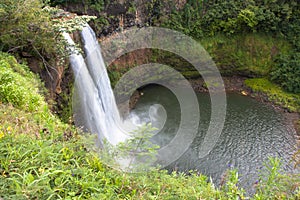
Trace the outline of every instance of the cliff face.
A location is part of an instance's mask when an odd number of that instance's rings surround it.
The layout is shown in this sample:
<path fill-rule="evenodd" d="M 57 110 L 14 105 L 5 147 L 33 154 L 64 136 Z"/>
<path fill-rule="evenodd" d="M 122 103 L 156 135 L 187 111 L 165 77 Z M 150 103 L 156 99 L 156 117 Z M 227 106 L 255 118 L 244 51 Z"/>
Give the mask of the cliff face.
<path fill-rule="evenodd" d="M 187 1 L 185 0 L 103 0 L 103 4 L 92 4 L 91 1 L 81 1 L 66 1 L 63 3 L 53 4 L 53 6 L 57 6 L 68 12 L 75 13 L 78 15 L 86 15 L 97 16 L 97 18 L 89 23 L 95 31 L 97 37 L 104 39 L 106 37 L 116 32 L 120 32 L 133 26 L 140 27 L 149 26 L 154 24 L 158 27 L 159 23 L 159 18 L 164 16 L 171 12 L 174 9 L 181 9 Z M 56 65 L 56 69 L 49 71 L 41 71 L 34 59 L 28 63 L 32 70 L 40 75 L 50 92 L 50 98 L 57 102 L 58 108 L 62 104 L 66 104 L 68 101 L 65 94 L 70 94 L 70 86 L 73 79 L 73 76 L 70 68 L 61 67 Z M 151 58 L 151 51 L 145 49 L 138 52 L 134 52 L 130 53 L 126 56 L 121 58 L 114 62 L 111 66 L 117 66 L 117 69 L 113 69 L 113 67 L 109 67 L 109 71 L 114 70 L 120 74 L 128 68 L 138 64 L 146 63 Z M 61 110 L 62 108 L 57 109 Z"/>
<path fill-rule="evenodd" d="M 110 0 L 108 1 L 103 1 L 103 4 L 101 6 L 97 5 L 97 7 L 90 4 L 85 1 L 79 2 L 68 2 L 58 5 L 63 9 L 70 12 L 76 13 L 80 15 L 84 14 L 89 15 L 93 15 L 98 17 L 98 19 L 94 20 L 91 24 L 96 32 L 98 37 L 104 37 L 115 32 L 134 26 L 141 27 L 146 26 L 153 25 L 154 21 L 156 26 L 159 25 L 159 17 L 163 16 L 169 13 L 174 9 L 181 9 L 187 1 L 185 0 L 119 0 Z"/>
<path fill-rule="evenodd" d="M 173 10 L 182 9 L 187 0 L 104 0 L 92 1 L 86 0 L 78 1 L 80 0 L 68 1 L 58 1 L 52 0 L 52 6 L 57 6 L 68 12 L 75 13 L 78 15 L 86 15 L 97 16 L 97 19 L 90 22 L 90 24 L 99 38 L 104 38 L 116 32 L 119 32 L 134 26 L 139 27 L 149 26 L 153 25 L 158 26 L 160 25 L 160 18 L 169 14 Z M 37 71 L 38 68 L 35 63 L 30 61 L 30 65 L 33 70 L 41 75 L 47 86 L 50 90 L 51 94 L 56 93 L 60 93 L 62 89 L 60 85 L 62 81 L 60 80 L 64 75 L 65 71 L 62 66 L 57 70 L 46 72 Z M 130 56 L 124 62 L 124 60 L 114 63 L 114 65 L 122 66 L 127 65 L 132 66 L 132 63 L 138 62 L 136 58 L 144 60 L 142 57 L 149 57 L 150 51 L 143 51 L 142 55 Z M 51 80 L 48 78 L 49 73 L 52 75 Z"/>

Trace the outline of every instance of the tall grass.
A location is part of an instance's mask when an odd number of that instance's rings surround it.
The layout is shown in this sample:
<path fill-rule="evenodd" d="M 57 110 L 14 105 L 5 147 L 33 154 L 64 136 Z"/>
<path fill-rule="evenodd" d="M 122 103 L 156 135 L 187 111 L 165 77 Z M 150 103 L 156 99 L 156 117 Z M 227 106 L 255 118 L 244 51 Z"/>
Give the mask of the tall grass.
<path fill-rule="evenodd" d="M 224 187 L 217 188 L 206 176 L 193 171 L 188 174 L 174 172 L 170 174 L 163 170 L 154 170 L 150 172 L 137 174 L 127 174 L 108 167 L 99 158 L 99 154 L 89 148 L 88 137 L 72 126 L 62 123 L 56 116 L 51 113 L 41 95 L 34 84 L 30 84 L 23 88 L 25 93 L 15 93 L 22 96 L 29 94 L 39 96 L 39 103 L 34 102 L 35 110 L 28 109 L 27 103 L 19 105 L 14 102 L 11 96 L 2 93 L 0 107 L 0 198 L 7 199 L 247 199 L 243 189 L 236 186 L 239 180 L 237 171 L 229 171 Z M 299 174 L 289 175 L 280 174 L 278 162 L 271 162 L 258 183 L 257 193 L 252 198 L 257 199 L 293 199 L 300 198 L 300 192 L 299 188 L 300 182 Z M 11 81 L 2 83 L 1 88 L 11 84 L 17 91 L 20 81 L 33 83 L 37 80 L 35 76 L 29 76 L 30 72 L 24 71 L 24 77 L 30 78 L 20 79 L 19 73 L 10 63 L 0 67 L 10 73 Z M 5 63 L 9 63 L 2 57 Z"/>

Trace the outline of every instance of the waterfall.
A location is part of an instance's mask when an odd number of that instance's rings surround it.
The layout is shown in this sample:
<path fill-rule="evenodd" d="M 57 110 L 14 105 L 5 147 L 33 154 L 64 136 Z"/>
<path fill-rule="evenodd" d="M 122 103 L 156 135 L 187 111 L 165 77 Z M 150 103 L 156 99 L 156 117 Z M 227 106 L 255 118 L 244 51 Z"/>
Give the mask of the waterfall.
<path fill-rule="evenodd" d="M 128 137 L 121 128 L 121 121 L 120 116 L 108 75 L 101 53 L 101 49 L 94 32 L 89 25 L 86 25 L 81 32 L 81 36 L 84 47 L 85 59 L 83 57 L 74 47 L 74 43 L 69 34 L 65 33 L 63 35 L 69 45 L 70 61 L 75 77 L 75 88 L 73 102 L 73 109 L 75 114 L 74 118 L 77 126 L 83 127 L 85 131 L 98 134 L 99 139 L 101 143 L 105 139 L 110 143 L 114 145 L 125 140 Z"/>

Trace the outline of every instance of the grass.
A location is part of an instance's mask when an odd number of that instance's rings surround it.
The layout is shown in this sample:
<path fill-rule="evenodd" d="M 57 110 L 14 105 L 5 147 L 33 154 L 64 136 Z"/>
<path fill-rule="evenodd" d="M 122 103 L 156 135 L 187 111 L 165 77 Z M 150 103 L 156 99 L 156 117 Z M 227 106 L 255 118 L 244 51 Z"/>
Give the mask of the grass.
<path fill-rule="evenodd" d="M 195 175 L 188 177 L 182 174 L 175 174 L 169 175 L 165 172 L 153 172 L 140 175 L 132 174 L 126 174 L 109 168 L 100 161 L 97 155 L 87 151 L 78 136 L 75 136 L 71 139 L 67 141 L 57 138 L 50 138 L 30 139 L 25 135 L 14 136 L 6 135 L 0 139 L 1 165 L 1 169 L 0 186 L 2 198 L 25 199 L 72 199 L 70 198 L 83 199 L 150 199 L 156 197 L 160 197 L 161 199 L 175 197 L 181 199 L 188 196 L 195 199 L 198 197 L 206 198 L 220 195 L 218 191 L 214 189 L 213 185 L 207 182 L 207 177 L 200 175 Z M 191 187 L 185 188 L 187 186 Z"/>
<path fill-rule="evenodd" d="M 174 172 L 170 174 L 163 170 L 155 170 L 151 172 L 135 174 L 124 173 L 109 167 L 105 165 L 98 154 L 90 148 L 90 140 L 77 129 L 67 124 L 62 123 L 57 117 L 50 112 L 47 104 L 37 88 L 42 85 L 30 84 L 22 89 L 22 93 L 17 93 L 16 99 L 20 99 L 24 95 L 39 96 L 39 101 L 35 102 L 35 109 L 28 109 L 28 102 L 21 104 L 16 104 L 12 96 L 2 93 L 0 105 L 0 199 L 132 199 L 246 199 L 244 190 L 237 186 L 239 178 L 236 170 L 228 171 L 224 185 L 217 189 L 207 176 L 191 171 L 189 175 Z M 291 175 L 279 173 L 279 160 L 271 159 L 269 167 L 263 173 L 257 187 L 257 192 L 252 199 L 295 199 L 300 198 L 300 175 Z M 19 72 L 14 67 L 22 69 L 27 67 L 18 64 L 11 58 L 14 64 L 9 63 L 2 55 L 0 59 L 6 65 L 0 65 L 11 77 L 10 81 L 3 82 L 2 87 L 12 86 L 16 91 L 20 85 L 20 81 L 28 81 L 32 83 L 39 82 L 36 76 L 32 76 L 29 71 Z M 20 79 L 20 73 L 26 73 L 21 76 L 29 78 Z"/>
<path fill-rule="evenodd" d="M 88 149 L 84 137 L 75 133 L 70 137 L 66 138 L 61 132 L 51 135 L 46 134 L 39 137 L 32 135 L 16 133 L 15 130 L 2 129 L 0 139 L 0 197 L 7 199 L 245 199 L 245 195 L 242 189 L 236 186 L 239 180 L 237 170 L 229 171 L 225 184 L 221 187 L 217 188 L 211 183 L 207 177 L 196 172 L 192 172 L 188 175 L 176 172 L 169 174 L 165 171 L 161 170 L 156 170 L 147 173 L 133 174 L 123 173 L 107 166 L 99 159 L 99 155 Z M 284 175 L 279 173 L 279 159 L 271 159 L 272 163 L 258 184 L 258 191 L 253 197 L 253 199 L 271 199 L 300 198 L 300 193 L 299 189 L 300 179 L 299 175 L 295 176 Z"/>
<path fill-rule="evenodd" d="M 0 95 L 1 101 L 6 103 L 10 103 L 15 106 L 24 110 L 33 111 L 41 110 L 46 105 L 43 100 L 43 96 L 39 93 L 38 89 L 41 85 L 40 81 L 37 79 L 36 75 L 30 72 L 28 67 L 25 65 L 18 64 L 14 57 L 4 53 L 0 53 Z"/>
<path fill-rule="evenodd" d="M 300 112 L 300 94 L 296 94 L 287 92 L 285 91 L 279 86 L 271 82 L 266 78 L 252 78 L 254 79 L 249 79 L 245 80 L 245 84 L 249 87 L 255 92 L 261 92 L 267 95 L 269 100 L 272 102 L 285 108 L 292 112 Z"/>

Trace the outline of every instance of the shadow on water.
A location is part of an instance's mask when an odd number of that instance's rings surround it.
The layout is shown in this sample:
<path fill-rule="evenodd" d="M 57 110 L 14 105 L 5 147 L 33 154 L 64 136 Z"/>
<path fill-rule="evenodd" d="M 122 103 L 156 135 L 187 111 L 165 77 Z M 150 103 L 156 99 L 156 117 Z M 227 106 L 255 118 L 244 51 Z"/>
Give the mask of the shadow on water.
<path fill-rule="evenodd" d="M 166 168 L 170 171 L 174 170 L 186 172 L 190 170 L 196 170 L 210 177 L 216 185 L 220 185 L 223 178 L 227 170 L 235 168 L 238 169 L 240 176 L 240 185 L 250 194 L 254 192 L 254 184 L 258 177 L 259 172 L 264 168 L 263 163 L 267 162 L 269 157 L 279 157 L 282 162 L 282 168 L 287 172 L 294 172 L 290 157 L 294 154 L 296 141 L 294 136 L 296 133 L 293 127 L 286 124 L 281 113 L 276 112 L 272 107 L 259 102 L 249 97 L 231 93 L 227 94 L 227 112 L 226 119 L 223 131 L 215 146 L 209 154 L 203 158 L 199 158 L 198 152 L 207 130 L 210 120 L 210 98 L 208 93 L 198 93 L 197 95 L 199 102 L 200 114 L 199 131 L 197 136 L 191 146 L 181 157 Z M 139 100 L 133 112 L 137 114 L 144 121 L 150 122 L 148 111 L 150 107 L 156 104 L 163 106 L 167 116 L 167 120 L 162 130 L 152 138 L 155 142 L 162 147 L 169 143 L 175 135 L 178 129 L 180 122 L 180 110 L 179 103 L 173 93 L 162 86 L 153 85 L 143 88 L 143 95 Z M 158 110 L 152 118 L 156 116 L 159 120 L 160 111 Z"/>

